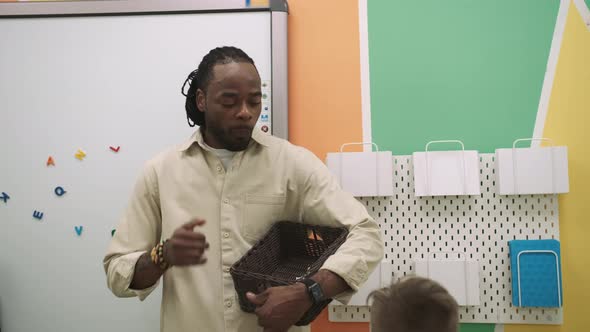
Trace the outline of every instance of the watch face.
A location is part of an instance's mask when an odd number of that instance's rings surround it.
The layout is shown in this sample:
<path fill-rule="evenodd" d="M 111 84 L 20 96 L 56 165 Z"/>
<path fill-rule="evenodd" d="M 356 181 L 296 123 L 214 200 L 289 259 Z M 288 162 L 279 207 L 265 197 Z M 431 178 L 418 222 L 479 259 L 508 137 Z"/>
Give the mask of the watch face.
<path fill-rule="evenodd" d="M 323 294 L 323 293 L 319 284 L 316 283 L 310 287 L 310 291 L 314 301 L 322 301 L 324 297 Z"/>

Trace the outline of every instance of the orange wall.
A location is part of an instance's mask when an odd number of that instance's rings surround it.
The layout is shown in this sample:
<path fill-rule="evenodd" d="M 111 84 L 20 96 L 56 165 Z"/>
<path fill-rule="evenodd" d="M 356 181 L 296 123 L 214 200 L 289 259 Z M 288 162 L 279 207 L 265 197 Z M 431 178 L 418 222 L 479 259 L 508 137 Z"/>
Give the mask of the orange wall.
<path fill-rule="evenodd" d="M 327 152 L 338 151 L 340 145 L 346 142 L 362 142 L 360 76 L 359 31 L 358 22 L 358 1 L 324 0 L 320 1 L 300 0 L 290 0 L 289 29 L 289 133 L 291 142 L 306 147 L 316 154 L 320 159 L 324 160 Z M 311 327 L 312 332 L 363 332 L 369 330 L 368 323 L 332 323 L 328 321 L 328 314 L 325 310 L 314 322 Z"/>
<path fill-rule="evenodd" d="M 300 0 L 290 0 L 289 29 L 289 123 L 290 139 L 293 143 L 308 148 L 324 161 L 327 151 L 336 152 L 344 142 L 362 141 L 360 77 L 359 33 L 358 22 L 358 1 L 324 0 L 320 1 Z"/>

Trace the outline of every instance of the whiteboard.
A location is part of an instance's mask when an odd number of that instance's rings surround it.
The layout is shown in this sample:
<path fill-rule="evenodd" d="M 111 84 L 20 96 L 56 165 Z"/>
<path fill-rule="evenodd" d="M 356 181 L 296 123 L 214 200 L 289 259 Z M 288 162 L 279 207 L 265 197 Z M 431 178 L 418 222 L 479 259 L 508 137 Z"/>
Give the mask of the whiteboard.
<path fill-rule="evenodd" d="M 241 48 L 254 59 L 263 81 L 271 81 L 271 11 L 248 12 L 190 13 L 149 15 L 48 17 L 0 19 L 0 207 L 0 328 L 5 332 L 36 331 L 159 331 L 161 289 L 144 301 L 117 298 L 107 289 L 102 260 L 114 228 L 126 205 L 137 175 L 144 162 L 165 148 L 186 140 L 195 129 L 187 125 L 181 86 L 185 79 L 210 49 L 223 45 L 233 45 Z M 79 149 L 85 151 L 86 157 L 79 161 L 75 156 Z M 57 196 L 54 189 L 59 186 L 67 193 Z M 43 213 L 41 221 L 33 217 L 34 210 Z M 11 197 L 5 202 L 1 199 L 3 191 Z M 51 155 L 55 166 L 46 164 Z M 80 236 L 75 228 L 82 226 Z"/>

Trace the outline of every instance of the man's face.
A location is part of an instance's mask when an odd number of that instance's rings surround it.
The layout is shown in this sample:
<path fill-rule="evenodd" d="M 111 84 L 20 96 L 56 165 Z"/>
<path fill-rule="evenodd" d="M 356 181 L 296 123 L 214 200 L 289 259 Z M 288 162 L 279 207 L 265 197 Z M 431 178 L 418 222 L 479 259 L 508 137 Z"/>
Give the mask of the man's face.
<path fill-rule="evenodd" d="M 204 133 L 206 143 L 214 148 L 222 148 L 233 151 L 244 150 L 248 145 L 253 130 L 261 111 L 261 83 L 259 75 L 256 69 L 252 64 L 243 62 L 231 62 L 226 64 L 218 64 L 213 67 L 211 79 L 205 94 L 201 89 L 197 90 L 197 106 L 200 111 L 204 112 L 206 125 Z"/>

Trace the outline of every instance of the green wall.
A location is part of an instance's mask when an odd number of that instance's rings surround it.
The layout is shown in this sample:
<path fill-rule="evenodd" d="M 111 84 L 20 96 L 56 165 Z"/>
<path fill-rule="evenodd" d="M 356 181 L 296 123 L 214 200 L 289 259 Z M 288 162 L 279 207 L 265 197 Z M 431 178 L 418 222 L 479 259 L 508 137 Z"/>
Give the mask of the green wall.
<path fill-rule="evenodd" d="M 514 139 L 532 136 L 559 5 L 559 0 L 497 0 L 491 1 L 471 0 L 437 1 L 433 0 L 415 1 L 388 0 L 384 1 L 368 1 L 368 17 L 372 137 L 382 150 L 390 150 L 395 154 L 410 154 L 415 151 L 423 151 L 427 141 L 445 139 L 461 139 L 467 149 L 476 149 L 483 153 L 492 152 L 499 147 L 510 147 Z"/>

